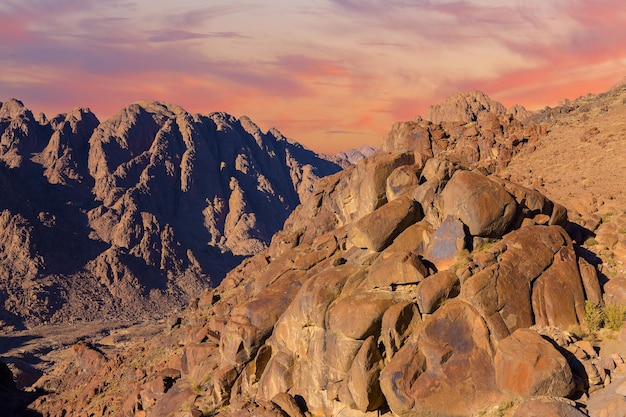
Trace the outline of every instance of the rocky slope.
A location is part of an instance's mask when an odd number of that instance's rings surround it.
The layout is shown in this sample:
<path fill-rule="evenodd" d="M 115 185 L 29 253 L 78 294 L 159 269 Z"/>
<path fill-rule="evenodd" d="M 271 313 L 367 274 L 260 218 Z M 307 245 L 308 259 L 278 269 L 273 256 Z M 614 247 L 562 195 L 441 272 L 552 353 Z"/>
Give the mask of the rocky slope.
<path fill-rule="evenodd" d="M 527 178 L 518 164 L 545 147 L 546 134 L 554 135 L 559 125 L 545 119 L 548 108 L 527 124 L 510 115 L 482 115 L 482 122 L 413 122 L 395 125 L 383 144 L 386 151 L 358 162 L 355 166 L 318 181 L 314 192 L 290 216 L 267 250 L 249 258 L 228 274 L 220 286 L 199 296 L 156 337 L 121 343 L 114 349 L 109 343 L 76 344 L 57 368 L 35 384 L 48 392 L 31 405 L 45 416 L 102 415 L 159 416 L 260 415 L 268 416 L 365 415 L 413 416 L 540 415 L 601 417 L 624 409 L 626 365 L 621 355 L 606 353 L 579 336 L 588 330 L 586 300 L 598 304 L 608 294 L 601 261 L 582 237 L 622 216 L 618 212 L 592 230 L 582 217 L 570 219 L 564 206 L 533 189 L 516 183 L 511 178 Z M 476 160 L 468 160 L 465 145 L 485 138 L 489 138 Z M 626 102 L 598 113 L 595 121 L 626 107 Z M 622 88 L 609 94 L 615 104 L 626 92 Z M 606 97 L 587 98 L 593 107 Z M 626 328 L 619 336 L 620 343 L 626 343 Z"/>
<path fill-rule="evenodd" d="M 49 120 L 42 115 L 37 118 L 16 99 L 0 104 L 0 193 L 0 292 L 4 310 L 1 319 L 13 324 L 70 321 L 77 319 L 134 318 L 160 315 L 177 307 L 212 283 L 216 284 L 242 259 L 263 250 L 302 197 L 310 193 L 314 180 L 337 171 L 341 168 L 282 136 L 275 128 L 264 133 L 247 117 L 237 119 L 227 114 L 191 115 L 178 106 L 155 102 L 137 102 L 123 109 L 110 119 L 101 123 L 88 109 L 77 109 Z"/>

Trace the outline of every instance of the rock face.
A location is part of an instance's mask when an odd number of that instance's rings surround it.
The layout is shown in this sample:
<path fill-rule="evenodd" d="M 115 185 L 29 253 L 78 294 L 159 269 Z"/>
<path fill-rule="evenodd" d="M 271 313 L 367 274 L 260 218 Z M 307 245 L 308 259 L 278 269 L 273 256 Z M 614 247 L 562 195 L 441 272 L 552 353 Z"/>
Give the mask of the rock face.
<path fill-rule="evenodd" d="M 292 212 L 282 231 L 276 234 L 267 250 L 249 258 L 228 274 L 219 287 L 199 297 L 168 332 L 114 357 L 104 358 L 110 376 L 91 377 L 71 363 L 58 371 L 69 375 L 56 392 L 35 402 L 35 408 L 56 417 L 61 409 L 100 414 L 153 415 L 166 411 L 174 415 L 360 415 L 388 410 L 399 416 L 473 416 L 510 398 L 569 395 L 575 388 L 575 378 L 569 362 L 555 346 L 563 340 L 559 333 L 540 330 L 584 325 L 584 286 L 573 242 L 563 228 L 561 207 L 536 192 L 503 179 L 468 170 L 450 159 L 436 158 L 424 162 L 412 152 L 379 153 L 343 171 L 320 180 L 311 196 Z M 124 392 L 156 392 L 155 396 L 139 395 L 123 403 L 116 400 L 120 384 L 107 382 L 97 399 L 83 388 L 89 381 L 124 381 Z M 178 369 L 181 376 L 169 390 L 153 382 L 163 369 Z M 388 179 L 403 166 L 404 175 L 413 172 L 419 181 L 394 181 L 394 198 L 388 198 Z M 139 350 L 168 352 L 152 359 L 131 362 Z M 128 378 L 140 368 L 140 378 Z M 102 397 L 108 405 L 103 413 Z"/>
<path fill-rule="evenodd" d="M 212 283 L 216 284 L 243 258 L 262 251 L 303 197 L 311 192 L 314 181 L 322 176 L 336 172 L 341 168 L 288 139 L 274 129 L 264 133 L 247 117 L 237 119 L 227 114 L 191 115 L 178 106 L 155 102 L 137 102 L 123 109 L 110 119 L 102 123 L 86 108 L 52 118 L 36 120 L 20 101 L 10 100 L 0 105 L 0 182 L 2 186 L 2 204 L 0 208 L 0 284 L 5 312 L 1 318 L 15 322 L 16 316 L 29 323 L 110 317 L 130 318 L 163 313 L 177 307 Z"/>

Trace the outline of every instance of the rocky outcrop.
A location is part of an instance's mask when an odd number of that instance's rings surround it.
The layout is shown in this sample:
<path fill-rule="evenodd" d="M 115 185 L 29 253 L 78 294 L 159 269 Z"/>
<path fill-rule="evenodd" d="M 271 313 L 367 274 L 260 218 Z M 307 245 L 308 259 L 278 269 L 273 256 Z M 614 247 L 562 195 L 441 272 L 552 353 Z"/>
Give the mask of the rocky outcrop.
<path fill-rule="evenodd" d="M 263 133 L 247 116 L 238 119 L 227 114 L 191 115 L 178 106 L 155 102 L 136 102 L 102 123 L 87 109 L 80 109 L 48 119 L 37 118 L 16 99 L 0 104 L 0 179 L 2 198 L 0 209 L 0 291 L 4 293 L 2 318 L 16 324 L 67 321 L 108 317 L 129 318 L 156 316 L 180 307 L 193 295 L 220 282 L 224 275 L 244 258 L 264 250 L 275 232 L 280 229 L 290 213 L 311 190 L 317 178 L 339 171 L 340 167 L 286 138 L 275 129 Z"/>
<path fill-rule="evenodd" d="M 382 151 L 388 152 L 409 149 L 416 150 L 416 160 L 423 160 L 436 155 L 447 155 L 451 159 L 456 160 L 465 166 L 479 167 L 492 173 L 501 172 L 516 154 L 523 151 L 532 151 L 537 145 L 539 139 L 547 134 L 547 128 L 545 124 L 535 121 L 526 122 L 532 114 L 520 106 L 514 106 L 507 112 L 503 105 L 490 99 L 480 91 L 455 94 L 447 98 L 442 104 L 431 106 L 428 120 L 417 119 L 413 121 L 395 123 L 383 140 Z"/>
<path fill-rule="evenodd" d="M 500 103 L 492 100 L 482 92 L 474 90 L 464 93 L 456 93 L 446 97 L 443 103 L 430 106 L 429 111 L 428 119 L 436 124 L 443 122 L 463 122 L 465 123 L 474 122 L 481 118 L 493 115 L 499 116 L 506 114 L 506 108 Z"/>
<path fill-rule="evenodd" d="M 158 395 L 133 397 L 132 401 L 110 407 L 106 413 L 136 415 L 164 412 L 181 414 L 348 415 L 361 416 L 374 411 L 403 416 L 472 416 L 510 399 L 569 395 L 594 383 L 580 383 L 592 373 L 579 370 L 568 352 L 577 350 L 572 336 L 552 329 L 584 326 L 585 287 L 574 245 L 562 226 L 565 218 L 561 207 L 536 192 L 492 176 L 468 170 L 451 160 L 434 158 L 423 163 L 411 151 L 378 154 L 338 174 L 320 180 L 313 194 L 291 214 L 282 231 L 275 235 L 268 250 L 250 258 L 228 274 L 219 287 L 199 297 L 168 332 L 141 345 L 148 352 L 157 346 L 171 353 L 141 364 L 141 376 L 125 388 L 130 392 L 146 393 L 159 391 Z M 46 401 L 65 404 L 66 410 L 97 410 L 97 399 L 63 394 L 76 389 L 70 379 L 53 396 L 35 405 L 46 411 Z M 388 199 L 388 180 L 402 166 L 420 180 L 393 188 L 398 197 Z M 178 369 L 181 375 L 167 393 L 157 377 L 164 368 Z M 122 354 L 121 365 L 110 378 L 116 381 L 131 372 L 126 362 L 137 353 L 130 350 Z M 115 389 L 104 389 L 100 394 L 114 405 Z M 546 409 L 557 410 L 560 406 L 549 404 Z"/>

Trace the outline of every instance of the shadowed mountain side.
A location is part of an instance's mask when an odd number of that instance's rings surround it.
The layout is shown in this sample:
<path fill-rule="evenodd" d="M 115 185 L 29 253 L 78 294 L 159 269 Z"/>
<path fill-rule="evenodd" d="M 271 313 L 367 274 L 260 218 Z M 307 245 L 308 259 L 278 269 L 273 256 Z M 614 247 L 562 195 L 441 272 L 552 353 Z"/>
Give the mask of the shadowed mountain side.
<path fill-rule="evenodd" d="M 185 303 L 190 296 L 212 284 L 219 283 L 223 276 L 245 257 L 263 250 L 317 178 L 340 170 L 339 166 L 287 139 L 274 129 L 264 134 L 247 116 L 239 119 L 223 113 L 191 115 L 178 106 L 155 102 L 137 102 L 123 109 L 102 124 L 88 109 L 79 109 L 47 120 L 43 115 L 36 119 L 18 100 L 9 100 L 0 106 L 0 181 L 1 185 L 0 212 L 0 294 L 8 316 L 22 317 L 28 325 L 41 322 L 112 317 L 129 319 L 162 314 Z"/>

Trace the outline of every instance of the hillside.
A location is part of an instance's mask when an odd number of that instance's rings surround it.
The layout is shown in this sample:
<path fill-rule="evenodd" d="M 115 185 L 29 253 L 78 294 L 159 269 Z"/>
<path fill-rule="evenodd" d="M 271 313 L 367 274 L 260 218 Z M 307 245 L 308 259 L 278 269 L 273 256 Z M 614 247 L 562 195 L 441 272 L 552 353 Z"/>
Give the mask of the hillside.
<path fill-rule="evenodd" d="M 33 411 L 49 417 L 93 415 L 164 416 L 369 416 L 537 416 L 604 417 L 626 408 L 626 329 L 596 331 L 589 305 L 626 306 L 622 249 L 624 206 L 618 184 L 623 184 L 620 147 L 626 136 L 621 120 L 626 109 L 626 87 L 618 86 L 603 95 L 588 96 L 534 113 L 517 106 L 513 111 L 476 92 L 458 94 L 433 109 L 437 123 L 419 118 L 393 125 L 379 152 L 317 182 L 312 193 L 297 206 L 267 247 L 229 272 L 219 286 L 196 296 L 186 309 L 164 321 L 108 330 L 91 328 L 93 336 L 74 344 L 69 333 L 60 344 L 68 349 L 52 349 L 42 357 L 55 363 L 34 385 L 36 398 L 21 399 Z M 9 350 L 12 356 L 41 345 L 36 333 L 21 333 Z M 16 398 L 16 386 L 3 388 Z"/>
<path fill-rule="evenodd" d="M 0 290 L 2 305 L 1 319 L 16 326 L 98 319 L 134 319 L 160 316 L 187 303 L 191 296 L 221 281 L 225 274 L 245 257 L 262 251 L 317 178 L 336 172 L 341 168 L 283 136 L 276 128 L 264 133 L 247 117 L 237 119 L 227 114 L 191 115 L 178 106 L 155 102 L 139 102 L 130 105 L 102 123 L 87 109 L 76 109 L 48 120 L 43 114 L 36 118 L 20 101 L 10 100 L 0 105 L 0 178 L 2 193 L 0 200 Z"/>

